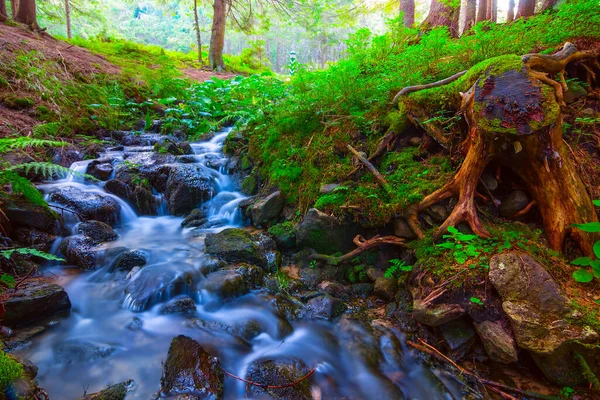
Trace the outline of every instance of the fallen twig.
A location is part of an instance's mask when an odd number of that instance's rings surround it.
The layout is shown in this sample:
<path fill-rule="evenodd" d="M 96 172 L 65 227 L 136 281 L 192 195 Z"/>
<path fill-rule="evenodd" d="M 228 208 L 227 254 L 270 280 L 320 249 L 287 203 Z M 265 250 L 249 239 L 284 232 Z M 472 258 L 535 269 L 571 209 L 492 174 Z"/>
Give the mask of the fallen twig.
<path fill-rule="evenodd" d="M 353 153 L 355 157 L 359 160 L 373 173 L 376 178 L 381 184 L 384 189 L 389 195 L 392 191 L 388 183 L 378 170 L 373 166 L 369 160 L 362 155 L 355 149 L 351 145 L 347 145 L 347 148 Z"/>
<path fill-rule="evenodd" d="M 324 261 L 331 265 L 336 265 L 342 263 L 355 257 L 359 254 L 367 250 L 380 245 L 387 244 L 401 246 L 406 246 L 405 241 L 402 239 L 395 236 L 389 236 L 381 237 L 378 235 L 368 240 L 364 239 L 361 235 L 357 235 L 353 241 L 358 248 L 342 256 L 337 257 L 321 254 L 313 254 L 308 259 Z"/>

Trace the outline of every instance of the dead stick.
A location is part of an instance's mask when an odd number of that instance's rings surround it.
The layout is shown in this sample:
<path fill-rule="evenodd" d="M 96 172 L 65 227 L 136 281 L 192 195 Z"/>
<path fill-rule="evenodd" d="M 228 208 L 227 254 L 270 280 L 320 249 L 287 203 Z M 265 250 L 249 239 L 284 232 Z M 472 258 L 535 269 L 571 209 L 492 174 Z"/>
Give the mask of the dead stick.
<path fill-rule="evenodd" d="M 516 393 L 523 396 L 527 396 L 545 400 L 559 400 L 559 397 L 544 395 L 536 392 L 526 391 L 486 379 L 480 378 L 472 372 L 467 370 L 464 368 L 459 366 L 432 346 L 427 344 L 427 346 L 421 345 L 410 341 L 406 341 L 407 345 L 408 345 L 424 353 L 428 354 L 441 361 L 450 363 L 462 373 L 476 379 L 484 385 L 495 387 L 505 391 Z M 422 343 L 426 343 L 420 339 L 419 339 Z"/>
<path fill-rule="evenodd" d="M 381 184 L 385 191 L 389 194 L 391 193 L 391 189 L 388 183 L 378 170 L 363 156 L 356 150 L 352 146 L 348 144 L 347 147 L 354 155 L 360 161 L 373 173 L 376 178 Z"/>

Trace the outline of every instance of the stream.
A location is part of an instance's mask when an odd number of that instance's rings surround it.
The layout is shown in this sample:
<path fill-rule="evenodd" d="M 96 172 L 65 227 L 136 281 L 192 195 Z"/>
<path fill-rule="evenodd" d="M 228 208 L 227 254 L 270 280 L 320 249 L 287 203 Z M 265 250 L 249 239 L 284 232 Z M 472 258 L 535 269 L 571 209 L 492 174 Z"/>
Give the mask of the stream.
<path fill-rule="evenodd" d="M 95 271 L 87 272 L 65 265 L 49 265 L 46 270 L 57 276 L 57 283 L 65 288 L 72 303 L 72 314 L 33 339 L 32 343 L 17 351 L 39 367 L 38 381 L 53 399 L 70 400 L 104 389 L 109 385 L 133 379 L 135 383 L 127 399 L 155 399 L 160 387 L 162 370 L 172 339 L 179 334 L 189 336 L 218 358 L 224 369 L 238 376 L 244 376 L 250 364 L 257 359 L 289 357 L 301 360 L 310 368 L 317 368 L 311 379 L 313 399 L 342 398 L 388 398 L 382 388 L 394 384 L 409 399 L 460 399 L 463 387 L 446 372 L 428 369 L 404 344 L 402 333 L 389 329 L 391 337 L 381 339 L 383 358 L 376 369 L 349 346 L 341 344 L 354 341 L 360 344 L 363 338 L 355 332 L 353 338 L 335 322 L 305 318 L 286 321 L 275 312 L 271 295 L 263 291 L 253 291 L 229 302 L 222 301 L 209 290 L 188 283 L 206 280 L 207 266 L 216 262 L 204 253 L 205 234 L 243 225 L 239 204 L 245 197 L 237 189 L 237 182 L 224 168 L 214 169 L 207 165 L 209 160 L 227 160 L 221 149 L 230 129 L 224 129 L 208 141 L 192 144 L 196 164 L 210 171 L 215 180 L 217 190 L 204 206 L 217 227 L 201 230 L 182 228 L 182 218 L 168 215 L 166 206 L 161 206 L 158 217 L 138 216 L 127 202 L 104 191 L 102 183 L 91 183 L 75 176 L 41 185 L 40 189 L 47 194 L 60 187 L 71 186 L 87 192 L 111 196 L 120 204 L 120 222 L 115 228 L 119 239 L 99 246 Z M 129 277 L 127 271 L 112 271 L 115 257 L 126 249 L 140 250 L 147 256 L 147 264 L 138 272 Z M 196 311 L 183 314 L 165 314 L 160 311 L 164 303 L 183 293 L 194 300 Z M 246 399 L 246 385 L 241 381 L 225 377 L 224 399 Z M 126 147 L 122 150 L 109 151 L 101 156 L 124 162 L 124 153 L 136 152 L 138 157 L 151 156 L 153 147 Z M 142 304 L 127 293 L 131 284 L 146 278 L 145 290 L 150 290 L 149 302 Z M 251 323 L 259 328 L 246 340 L 217 327 Z M 178 276 L 187 276 L 177 293 L 172 293 L 166 281 Z M 65 213 L 65 223 L 73 230 L 78 222 L 77 215 Z M 384 348 L 394 341 L 401 343 L 401 353 L 396 355 Z M 72 170 L 84 173 L 90 160 L 73 164 Z M 53 251 L 58 252 L 59 243 L 55 243 Z"/>

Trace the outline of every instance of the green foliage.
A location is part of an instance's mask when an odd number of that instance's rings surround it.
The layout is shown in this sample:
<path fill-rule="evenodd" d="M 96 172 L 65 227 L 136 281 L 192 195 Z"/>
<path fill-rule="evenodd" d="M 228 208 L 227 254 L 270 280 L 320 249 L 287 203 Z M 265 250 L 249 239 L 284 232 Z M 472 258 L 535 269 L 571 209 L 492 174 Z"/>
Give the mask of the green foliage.
<path fill-rule="evenodd" d="M 313 269 L 317 267 L 317 261 L 315 260 L 311 260 L 309 264 L 309 268 Z"/>
<path fill-rule="evenodd" d="M 13 382 L 18 379 L 22 377 L 24 373 L 23 366 L 17 362 L 1 349 L 0 350 L 0 393 L 3 393 L 6 388 Z"/>
<path fill-rule="evenodd" d="M 566 386 L 560 390 L 560 396 L 566 399 L 570 399 L 573 395 L 575 391 L 573 388 Z"/>
<path fill-rule="evenodd" d="M 360 282 L 365 281 L 367 277 L 367 273 L 364 265 L 354 265 L 347 269 L 347 277 L 348 279 L 352 284 Z"/>
<path fill-rule="evenodd" d="M 394 259 L 390 259 L 389 262 L 391 265 L 386 270 L 384 277 L 389 278 L 397 277 L 403 273 L 412 271 L 412 266 L 406 264 L 405 260 Z"/>
<path fill-rule="evenodd" d="M 480 256 L 484 245 L 487 244 L 484 239 L 479 238 L 477 235 L 471 234 L 466 234 L 459 231 L 451 225 L 448 229 L 449 234 L 443 235 L 443 238 L 450 239 L 445 242 L 437 245 L 439 247 L 451 250 L 453 251 L 453 256 L 457 263 L 463 264 L 470 258 Z"/>
<path fill-rule="evenodd" d="M 575 281 L 581 283 L 586 283 L 590 282 L 595 278 L 600 279 L 600 239 L 593 244 L 593 250 L 596 260 L 589 257 L 580 257 L 570 262 L 574 265 L 582 267 L 574 272 L 573 272 L 572 276 Z M 573 227 L 585 232 L 592 233 L 596 233 L 600 232 L 600 222 L 590 222 L 592 223 L 578 224 L 574 224 Z M 594 200 L 594 205 L 599 206 L 600 204 L 600 200 Z M 586 268 L 583 267 L 590 267 L 591 271 Z"/>
<path fill-rule="evenodd" d="M 480 298 L 476 297 L 471 297 L 470 300 L 470 302 L 477 305 L 482 306 L 484 305 L 484 303 Z"/>
<path fill-rule="evenodd" d="M 32 256 L 44 259 L 50 261 L 64 261 L 64 259 L 42 251 L 36 249 L 30 248 L 19 248 L 15 249 L 5 250 L 0 251 L 0 255 L 8 260 L 14 254 L 16 254 L 28 256 Z"/>

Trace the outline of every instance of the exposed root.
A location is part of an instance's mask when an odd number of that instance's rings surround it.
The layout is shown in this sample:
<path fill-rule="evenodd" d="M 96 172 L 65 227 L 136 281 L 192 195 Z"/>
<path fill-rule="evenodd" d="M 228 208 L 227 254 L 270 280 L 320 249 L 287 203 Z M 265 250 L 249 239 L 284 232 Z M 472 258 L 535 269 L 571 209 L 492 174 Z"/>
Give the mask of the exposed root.
<path fill-rule="evenodd" d="M 371 164 L 369 160 L 362 155 L 355 149 L 350 145 L 348 143 L 347 147 L 359 161 L 360 161 L 373 173 L 375 177 L 380 183 L 384 190 L 389 194 L 391 193 L 391 189 L 388 183 L 378 170 Z"/>
<path fill-rule="evenodd" d="M 393 99 L 391 104 L 396 104 L 400 97 L 407 94 L 418 91 L 431 88 L 442 86 L 452 82 L 458 79 L 462 76 L 468 72 L 468 70 L 465 70 L 458 73 L 442 80 L 428 84 L 411 86 L 406 87 L 399 91 Z"/>
<path fill-rule="evenodd" d="M 393 236 L 389 236 L 381 237 L 378 235 L 368 240 L 364 239 L 361 235 L 357 235 L 353 241 L 358 248 L 340 257 L 336 257 L 320 254 L 314 254 L 309 257 L 309 259 L 323 261 L 331 265 L 337 265 L 353 258 L 365 251 L 378 246 L 386 244 L 404 247 L 406 246 L 405 242 L 403 239 Z"/>

